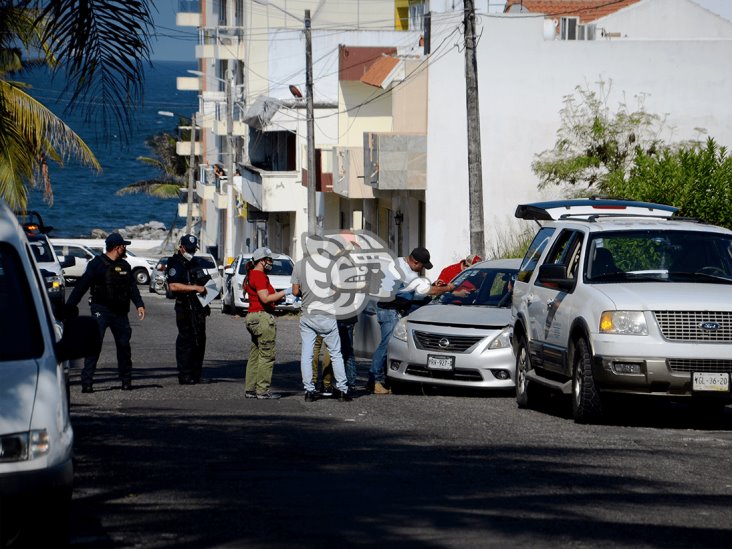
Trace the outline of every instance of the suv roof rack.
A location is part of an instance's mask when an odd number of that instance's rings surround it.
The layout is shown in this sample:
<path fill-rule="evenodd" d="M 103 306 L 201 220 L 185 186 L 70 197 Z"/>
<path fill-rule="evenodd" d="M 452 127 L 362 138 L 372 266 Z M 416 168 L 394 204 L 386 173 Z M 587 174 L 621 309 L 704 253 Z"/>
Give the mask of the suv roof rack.
<path fill-rule="evenodd" d="M 555 220 L 571 218 L 587 219 L 601 217 L 638 217 L 669 218 L 677 212 L 678 208 L 672 206 L 660 204 L 627 200 L 589 198 L 585 199 L 575 199 L 540 202 L 518 205 L 515 214 L 516 218 L 528 220 Z"/>

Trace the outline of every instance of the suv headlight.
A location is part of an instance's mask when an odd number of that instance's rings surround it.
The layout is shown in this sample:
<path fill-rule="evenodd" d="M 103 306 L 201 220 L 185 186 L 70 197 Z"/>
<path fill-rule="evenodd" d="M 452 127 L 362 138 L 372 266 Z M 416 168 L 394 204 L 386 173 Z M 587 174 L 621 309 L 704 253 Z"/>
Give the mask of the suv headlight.
<path fill-rule="evenodd" d="M 641 311 L 624 311 L 604 311 L 601 316 L 599 326 L 600 333 L 605 333 L 625 335 L 648 335 L 648 331 L 644 313 Z"/>
<path fill-rule="evenodd" d="M 501 331 L 493 340 L 487 348 L 492 350 L 496 349 L 511 348 L 511 336 L 512 330 L 510 326 L 508 326 Z"/>
<path fill-rule="evenodd" d="M 49 437 L 46 429 L 41 429 L 31 431 L 0 436 L 0 462 L 14 462 L 31 460 L 46 455 L 50 448 Z"/>
<path fill-rule="evenodd" d="M 407 341 L 407 337 L 406 318 L 401 318 L 397 323 L 392 333 L 393 337 L 397 339 L 405 342 Z"/>

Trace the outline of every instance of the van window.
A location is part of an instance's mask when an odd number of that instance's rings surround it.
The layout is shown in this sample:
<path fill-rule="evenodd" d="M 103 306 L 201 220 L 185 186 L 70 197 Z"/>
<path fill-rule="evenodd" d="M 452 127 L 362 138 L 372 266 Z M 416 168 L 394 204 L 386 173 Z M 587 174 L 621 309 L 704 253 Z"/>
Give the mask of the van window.
<path fill-rule="evenodd" d="M 6 243 L 0 243 L 0 362 L 37 358 L 44 353 L 43 338 L 35 304 L 33 300 L 31 290 L 18 254 L 15 248 Z"/>

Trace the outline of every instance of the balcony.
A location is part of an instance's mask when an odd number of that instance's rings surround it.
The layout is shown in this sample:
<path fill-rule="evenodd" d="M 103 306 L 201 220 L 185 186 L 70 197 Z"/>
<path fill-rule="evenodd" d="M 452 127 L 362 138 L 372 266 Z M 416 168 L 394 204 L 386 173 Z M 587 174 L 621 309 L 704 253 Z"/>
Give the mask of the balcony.
<path fill-rule="evenodd" d="M 214 207 L 219 210 L 227 209 L 228 201 L 228 197 L 226 192 L 224 188 L 222 188 L 221 191 L 215 191 L 213 199 L 214 203 Z"/>
<path fill-rule="evenodd" d="M 200 0 L 178 0 L 178 7 L 176 15 L 176 25 L 182 27 L 201 27 Z"/>
<path fill-rule="evenodd" d="M 296 171 L 279 171 L 275 172 L 262 170 L 251 166 L 243 168 L 242 177 L 234 177 L 234 189 L 241 194 L 246 202 L 265 212 L 295 211 L 302 208 L 307 201 L 307 190 L 301 183 L 300 173 Z"/>
<path fill-rule="evenodd" d="M 225 119 L 215 119 L 213 122 L 213 127 L 211 128 L 214 134 L 218 136 L 223 136 L 227 135 L 227 124 Z M 234 120 L 232 128 L 232 135 L 237 136 L 243 136 L 248 134 L 248 126 L 240 120 Z"/>
<path fill-rule="evenodd" d="M 199 198 L 203 200 L 213 200 L 216 190 L 216 185 L 212 183 L 210 184 L 200 181 L 196 182 L 196 193 Z"/>
<path fill-rule="evenodd" d="M 176 77 L 176 89 L 182 91 L 201 91 L 201 80 L 197 77 Z"/>
<path fill-rule="evenodd" d="M 195 48 L 195 58 L 200 59 L 233 60 L 244 59 L 245 46 L 245 42 L 238 34 L 239 30 L 235 28 L 219 27 L 213 28 L 201 29 L 199 33 L 199 42 Z"/>
<path fill-rule="evenodd" d="M 190 141 L 177 141 L 176 144 L 176 154 L 180 156 L 190 156 L 191 150 L 191 145 Z M 194 144 L 194 152 L 196 156 L 202 156 L 202 149 L 201 142 L 197 141 Z"/>
<path fill-rule="evenodd" d="M 425 134 L 364 133 L 364 181 L 377 190 L 426 190 L 426 160 L 427 140 Z"/>

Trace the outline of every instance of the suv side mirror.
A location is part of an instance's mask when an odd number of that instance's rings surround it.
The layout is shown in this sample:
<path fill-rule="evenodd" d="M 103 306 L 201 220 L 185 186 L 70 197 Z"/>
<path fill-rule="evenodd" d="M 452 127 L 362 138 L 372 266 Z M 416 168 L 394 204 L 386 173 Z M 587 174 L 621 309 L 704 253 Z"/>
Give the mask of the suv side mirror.
<path fill-rule="evenodd" d="M 76 258 L 72 256 L 64 256 L 63 260 L 60 261 L 60 266 L 63 268 L 67 268 L 76 265 Z"/>
<path fill-rule="evenodd" d="M 575 280 L 567 277 L 566 267 L 564 265 L 556 264 L 545 264 L 540 266 L 537 278 L 537 282 L 541 283 L 542 285 L 566 291 L 572 290 L 575 285 Z"/>

